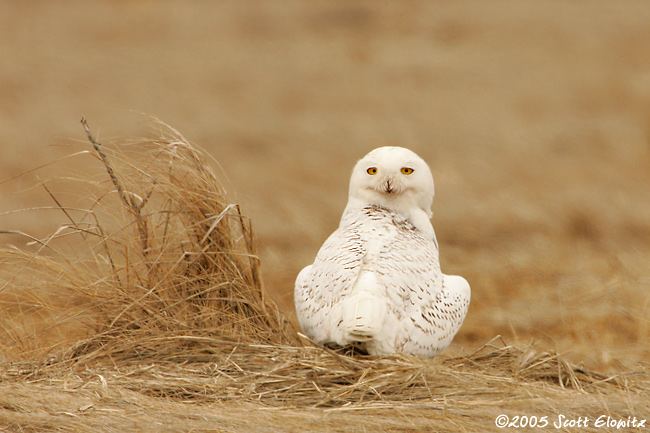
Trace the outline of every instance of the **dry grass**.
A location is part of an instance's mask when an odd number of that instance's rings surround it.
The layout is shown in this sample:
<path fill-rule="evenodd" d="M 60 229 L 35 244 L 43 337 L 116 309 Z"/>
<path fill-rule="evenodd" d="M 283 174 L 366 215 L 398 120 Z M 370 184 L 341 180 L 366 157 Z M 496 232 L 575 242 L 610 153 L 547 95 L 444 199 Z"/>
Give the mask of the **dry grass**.
<path fill-rule="evenodd" d="M 87 131 L 103 179 L 84 179 L 86 206 L 69 206 L 46 186 L 47 192 L 67 221 L 50 238 L 34 240 L 33 251 L 10 249 L 2 251 L 1 331 L 4 362 L 0 369 L 0 423 L 7 431 L 116 431 L 135 426 L 154 431 L 257 431 L 265 425 L 269 430 L 407 431 L 483 431 L 493 429 L 497 414 L 591 417 L 607 414 L 617 418 L 648 417 L 650 389 L 646 371 L 608 376 L 568 363 L 560 354 L 513 347 L 496 338 L 468 356 L 443 356 L 430 360 L 407 356 L 367 357 L 321 348 L 296 334 L 276 306 L 265 299 L 250 221 L 227 199 L 220 182 L 204 155 L 173 130 L 159 138 L 127 144 L 102 145 Z M 370 418 L 360 425 L 356 413 Z"/>
<path fill-rule="evenodd" d="M 228 202 L 215 175 L 202 154 L 179 136 L 122 145 L 119 151 L 108 150 L 88 133 L 98 158 L 108 173 L 108 181 L 85 181 L 85 189 L 90 191 L 84 208 L 66 206 L 43 184 L 67 222 L 46 239 L 34 239 L 35 251 L 7 250 L 1 256 L 3 274 L 2 307 L 12 313 L 4 316 L 2 323 L 4 354 L 10 357 L 12 352 L 20 355 L 41 349 L 45 340 L 69 343 L 68 333 L 73 328 L 78 335 L 88 334 L 91 338 L 79 342 L 75 349 L 77 356 L 110 347 L 116 352 L 115 343 L 169 334 L 220 335 L 238 341 L 272 343 L 286 343 L 294 340 L 286 322 L 264 297 L 250 221 L 241 214 L 237 205 Z M 40 319 L 49 323 L 45 330 L 24 324 Z"/>

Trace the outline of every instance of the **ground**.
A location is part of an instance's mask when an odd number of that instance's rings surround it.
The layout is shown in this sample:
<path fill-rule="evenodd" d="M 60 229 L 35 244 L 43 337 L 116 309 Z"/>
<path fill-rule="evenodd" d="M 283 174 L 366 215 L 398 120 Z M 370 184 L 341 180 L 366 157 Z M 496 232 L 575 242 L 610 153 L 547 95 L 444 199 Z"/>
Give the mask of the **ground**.
<path fill-rule="evenodd" d="M 148 116 L 160 118 L 212 155 L 221 165 L 226 189 L 252 220 L 257 237 L 265 287 L 291 318 L 293 280 L 335 228 L 346 201 L 348 176 L 356 160 L 375 147 L 389 145 L 408 146 L 430 163 L 436 184 L 433 225 L 439 238 L 443 271 L 464 276 L 472 286 L 470 313 L 446 356 L 470 354 L 499 334 L 508 343 L 561 353 L 566 360 L 605 373 L 642 372 L 647 378 L 650 328 L 650 202 L 648 194 L 650 168 L 650 5 L 641 1 L 617 2 L 505 1 L 304 3 L 299 1 L 159 2 L 145 0 L 130 2 L 5 2 L 0 19 L 0 125 L 0 212 L 52 203 L 30 170 L 83 148 L 86 136 L 79 122 L 83 114 L 100 139 L 153 135 Z M 1 215 L 0 230 L 19 230 L 41 237 L 57 228 L 63 216 L 40 212 Z M 153 400 L 134 409 L 144 421 L 168 410 Z M 15 234 L 1 234 L 0 243 L 26 247 L 26 239 Z M 272 418 L 280 424 L 298 415 L 273 410 Z M 84 172 L 83 158 L 65 159 L 74 172 Z M 323 412 L 309 413 L 323 429 L 336 427 L 320 421 Z M 346 413 L 342 422 L 355 423 L 354 413 Z M 246 414 L 249 402 L 232 411 Z"/>

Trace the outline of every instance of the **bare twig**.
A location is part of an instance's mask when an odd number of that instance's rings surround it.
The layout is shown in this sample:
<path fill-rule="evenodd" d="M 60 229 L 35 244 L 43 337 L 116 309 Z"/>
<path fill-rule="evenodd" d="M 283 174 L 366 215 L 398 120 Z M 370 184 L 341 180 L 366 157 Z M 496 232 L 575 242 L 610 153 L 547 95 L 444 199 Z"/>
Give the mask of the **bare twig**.
<path fill-rule="evenodd" d="M 146 256 L 149 250 L 148 229 L 146 220 L 142 216 L 140 212 L 149 199 L 151 190 L 144 199 L 138 200 L 134 199 L 131 193 L 127 199 L 127 194 L 113 168 L 102 146 L 92 135 L 86 119 L 82 117 L 81 122 L 90 141 L 102 160 L 109 175 L 115 187 L 120 198 L 123 202 L 131 211 L 137 219 L 137 223 L 141 241 L 143 254 Z"/>
<path fill-rule="evenodd" d="M 122 201 L 130 208 L 137 213 L 138 211 L 136 207 L 127 198 L 125 192 L 106 155 L 101 144 L 95 140 L 91 133 L 85 117 L 82 117 L 81 122 L 85 130 L 89 141 L 90 141 L 102 160 L 109 175 Z"/>

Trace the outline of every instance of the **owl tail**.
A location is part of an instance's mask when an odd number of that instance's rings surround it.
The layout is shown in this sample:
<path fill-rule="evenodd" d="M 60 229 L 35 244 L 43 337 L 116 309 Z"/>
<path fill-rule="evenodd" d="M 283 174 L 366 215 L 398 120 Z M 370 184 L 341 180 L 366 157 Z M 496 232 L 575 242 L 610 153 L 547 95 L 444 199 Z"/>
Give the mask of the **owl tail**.
<path fill-rule="evenodd" d="M 366 342 L 377 338 L 384 324 L 387 310 L 387 305 L 385 300 L 373 293 L 370 289 L 376 290 L 377 285 L 374 275 L 370 274 L 362 274 L 356 284 L 351 295 L 343 301 L 343 313 L 341 326 L 346 339 L 348 343 L 357 342 Z"/>

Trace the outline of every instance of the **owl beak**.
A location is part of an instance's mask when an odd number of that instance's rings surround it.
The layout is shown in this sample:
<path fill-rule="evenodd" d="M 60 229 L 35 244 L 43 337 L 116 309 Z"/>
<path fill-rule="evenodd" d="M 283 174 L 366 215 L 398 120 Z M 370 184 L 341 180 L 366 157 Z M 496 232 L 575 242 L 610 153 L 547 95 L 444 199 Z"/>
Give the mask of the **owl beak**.
<path fill-rule="evenodd" d="M 391 179 L 387 179 L 386 181 L 385 188 L 385 192 L 389 194 L 390 194 L 394 192 L 394 188 L 392 184 L 391 183 Z"/>

